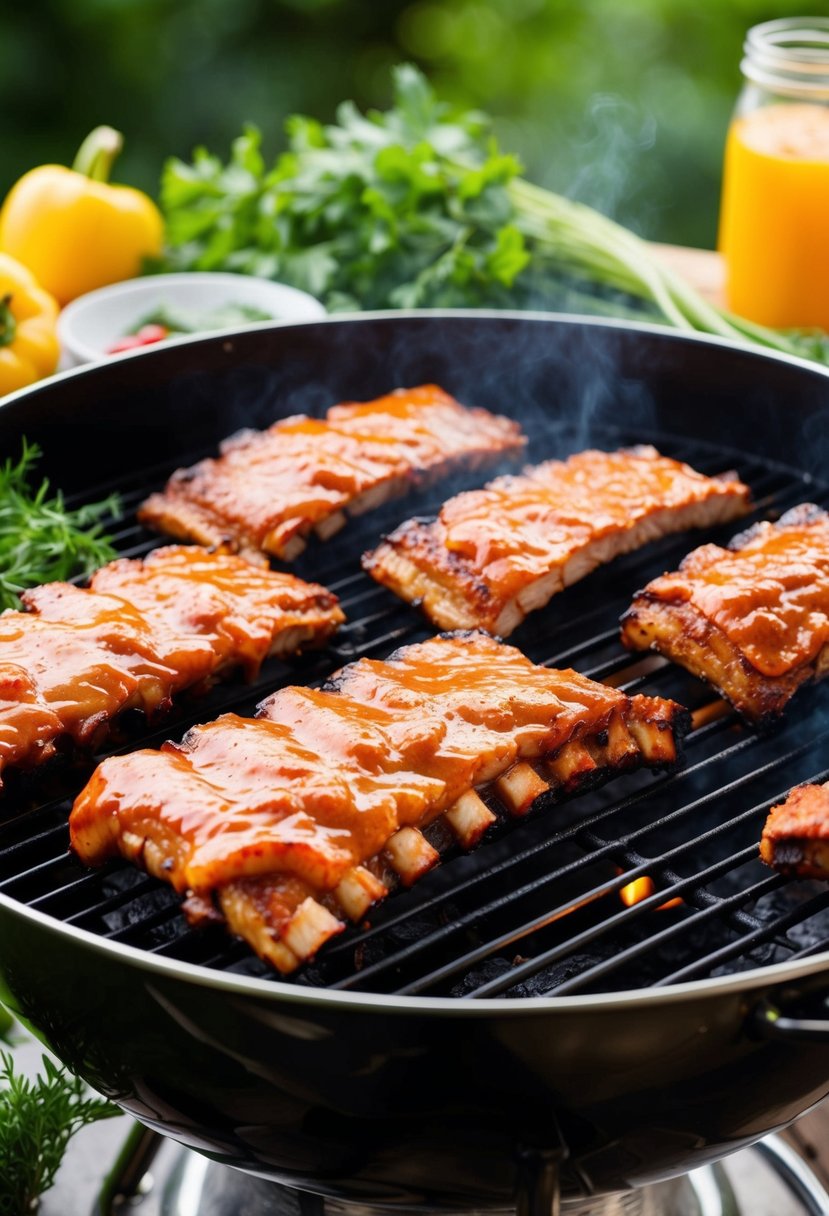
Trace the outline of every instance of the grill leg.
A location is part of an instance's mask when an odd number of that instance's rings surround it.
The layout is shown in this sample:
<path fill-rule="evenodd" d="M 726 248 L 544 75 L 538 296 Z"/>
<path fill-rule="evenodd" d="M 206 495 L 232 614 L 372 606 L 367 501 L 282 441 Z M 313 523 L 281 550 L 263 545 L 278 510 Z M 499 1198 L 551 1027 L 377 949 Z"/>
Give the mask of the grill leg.
<path fill-rule="evenodd" d="M 136 1122 L 126 1137 L 115 1163 L 104 1182 L 93 1210 L 93 1216 L 116 1216 L 130 1200 L 134 1199 L 140 1194 L 150 1166 L 165 1139 L 160 1134 Z"/>
<path fill-rule="evenodd" d="M 568 1155 L 566 1147 L 542 1148 L 535 1146 L 522 1146 L 518 1152 L 518 1166 L 516 1184 L 516 1216 L 560 1216 L 560 1189 L 559 1178 L 561 1165 Z"/>

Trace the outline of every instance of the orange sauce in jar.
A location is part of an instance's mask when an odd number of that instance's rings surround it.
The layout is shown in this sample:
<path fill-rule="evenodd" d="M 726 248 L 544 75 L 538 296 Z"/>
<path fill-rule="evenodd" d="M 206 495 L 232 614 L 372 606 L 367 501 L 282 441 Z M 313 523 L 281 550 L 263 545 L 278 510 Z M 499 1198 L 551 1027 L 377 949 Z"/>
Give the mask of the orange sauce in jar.
<path fill-rule="evenodd" d="M 719 243 L 726 265 L 726 295 L 729 308 L 740 316 L 765 325 L 782 328 L 820 328 L 829 331 L 829 106 L 805 101 L 770 103 L 734 119 L 729 132 L 726 147 Z"/>

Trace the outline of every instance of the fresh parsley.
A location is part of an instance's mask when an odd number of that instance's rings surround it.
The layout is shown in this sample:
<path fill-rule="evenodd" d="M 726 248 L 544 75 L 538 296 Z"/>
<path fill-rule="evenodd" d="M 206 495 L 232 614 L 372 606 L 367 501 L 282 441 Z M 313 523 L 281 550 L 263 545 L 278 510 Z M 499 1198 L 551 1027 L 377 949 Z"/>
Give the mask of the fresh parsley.
<path fill-rule="evenodd" d="M 201 149 L 190 166 L 174 159 L 165 166 L 161 191 L 169 242 L 168 268 L 226 269 L 279 278 L 310 291 L 334 308 L 480 304 L 509 299 L 507 293 L 529 258 L 522 236 L 510 221 L 512 207 L 505 185 L 519 171 L 516 159 L 494 153 L 480 157 L 486 120 L 473 113 L 450 119 L 448 108 L 436 101 L 422 75 L 405 66 L 396 75 L 396 105 L 390 112 L 365 117 L 348 101 L 338 109 L 338 125 L 323 127 L 313 119 L 296 116 L 288 121 L 289 150 L 269 169 L 260 154 L 260 133 L 251 126 L 235 141 L 228 166 Z"/>
<path fill-rule="evenodd" d="M 279 279 L 311 292 L 332 310 L 413 307 L 543 307 L 660 320 L 682 329 L 753 341 L 787 352 L 825 359 L 825 344 L 747 324 L 710 305 L 654 256 L 646 241 L 592 209 L 522 179 L 518 159 L 498 151 L 486 115 L 476 111 L 457 112 L 438 98 L 423 75 L 409 64 L 394 70 L 394 101 L 389 111 L 361 114 L 351 102 L 342 103 L 332 126 L 299 115 L 287 121 L 288 149 L 269 167 L 262 158 L 260 133 L 251 125 L 234 141 L 229 164 L 203 148 L 196 151 L 192 163 L 169 159 L 162 174 L 161 202 L 166 221 L 167 251 L 159 267 L 168 270 L 229 270 Z"/>
<path fill-rule="evenodd" d="M 71 509 L 67 507 L 60 490 L 50 494 L 50 482 L 44 479 L 36 489 L 30 487 L 30 476 L 42 453 L 36 444 L 28 443 L 24 438 L 19 459 L 8 458 L 0 467 L 0 609 L 19 607 L 19 595 L 24 589 L 47 582 L 89 575 L 98 567 L 115 556 L 115 550 L 103 530 L 103 520 L 118 515 L 119 502 L 116 494 L 102 501 Z"/>

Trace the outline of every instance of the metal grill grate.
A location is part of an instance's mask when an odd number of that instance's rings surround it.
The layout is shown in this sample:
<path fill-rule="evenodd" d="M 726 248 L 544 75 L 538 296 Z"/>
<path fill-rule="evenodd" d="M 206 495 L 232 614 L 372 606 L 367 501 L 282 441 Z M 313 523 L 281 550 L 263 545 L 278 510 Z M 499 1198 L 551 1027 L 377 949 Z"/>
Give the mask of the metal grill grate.
<path fill-rule="evenodd" d="M 819 884 L 784 880 L 760 864 L 756 846 L 768 808 L 798 782 L 828 779 L 829 695 L 820 687 L 799 694 L 783 727 L 766 737 L 747 730 L 698 681 L 656 656 L 632 657 L 618 643 L 617 621 L 635 590 L 705 539 L 723 541 L 737 529 L 666 538 L 591 575 L 530 619 L 510 638 L 536 662 L 570 667 L 626 690 L 672 697 L 692 709 L 695 726 L 686 743 L 686 765 L 674 774 L 629 773 L 601 789 L 554 805 L 550 800 L 520 824 L 501 816 L 490 838 L 471 855 L 447 854 L 441 867 L 376 911 L 368 928 L 349 929 L 293 980 L 297 984 L 376 992 L 449 995 L 466 998 L 608 991 L 668 984 L 800 957 L 829 948 L 829 890 Z M 18 783 L 0 823 L 0 891 L 70 924 L 172 958 L 253 975 L 271 975 L 246 948 L 217 929 L 190 930 L 172 890 L 123 864 L 87 873 L 68 852 L 67 813 L 91 766 L 67 765 Z M 337 667 L 365 654 L 382 658 L 394 647 L 429 636 L 422 618 L 359 571 L 360 552 L 412 511 L 431 513 L 450 490 L 444 485 L 430 502 L 405 500 L 353 522 L 334 544 L 316 546 L 292 567 L 296 573 L 326 584 L 340 596 L 348 620 L 329 651 L 305 656 L 292 665 L 271 661 L 252 686 L 222 684 L 200 700 L 181 704 L 161 728 L 148 731 L 139 720 L 125 723 L 116 751 L 155 745 L 229 709 L 250 714 L 265 694 L 286 683 L 322 681 Z M 804 500 L 829 505 L 829 489 L 788 468 L 702 443 L 621 431 L 592 437 L 602 447 L 647 440 L 708 474 L 734 466 L 755 493 L 755 518 L 773 517 Z M 128 483 L 95 487 L 88 497 L 119 489 L 126 521 L 116 526 L 117 545 L 125 556 L 141 556 L 159 541 L 130 521 L 139 502 L 166 478 L 169 468 L 144 469 Z M 576 436 L 531 434 L 533 459 L 563 455 L 577 448 Z M 621 891 L 638 878 L 649 878 L 653 892 L 629 907 Z"/>

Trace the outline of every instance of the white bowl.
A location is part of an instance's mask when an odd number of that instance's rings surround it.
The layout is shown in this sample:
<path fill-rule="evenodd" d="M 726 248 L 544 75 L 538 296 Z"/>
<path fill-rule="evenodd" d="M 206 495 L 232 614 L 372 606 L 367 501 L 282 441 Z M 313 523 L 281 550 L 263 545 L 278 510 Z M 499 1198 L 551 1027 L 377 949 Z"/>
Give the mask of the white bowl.
<path fill-rule="evenodd" d="M 251 276 L 227 273 L 194 272 L 148 276 L 112 284 L 79 297 L 64 308 L 58 318 L 57 328 L 61 349 L 61 366 L 66 368 L 106 358 L 120 357 L 108 353 L 110 347 L 125 335 L 161 304 L 199 314 L 208 314 L 221 307 L 231 304 L 255 307 L 275 320 L 301 320 L 316 319 L 326 315 L 324 306 L 311 295 L 286 285 Z M 198 333 L 223 332 L 212 327 Z M 231 327 L 235 331 L 249 327 L 242 324 Z"/>

